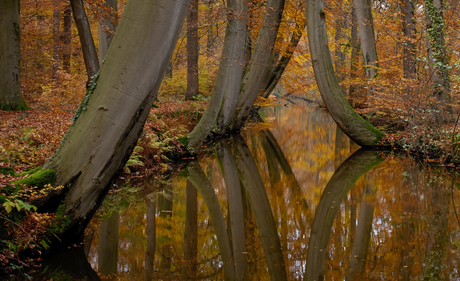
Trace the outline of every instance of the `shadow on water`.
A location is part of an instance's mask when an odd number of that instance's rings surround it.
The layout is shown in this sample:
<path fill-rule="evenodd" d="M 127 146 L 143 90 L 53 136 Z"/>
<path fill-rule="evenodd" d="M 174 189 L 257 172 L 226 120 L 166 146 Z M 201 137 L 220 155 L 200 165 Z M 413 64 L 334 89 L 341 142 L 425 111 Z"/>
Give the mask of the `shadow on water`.
<path fill-rule="evenodd" d="M 37 277 L 48 278 L 51 271 L 79 280 L 86 276 L 89 280 L 99 280 L 98 274 L 108 280 L 246 280 L 251 279 L 270 280 L 455 280 L 460 277 L 457 266 L 460 261 L 460 223 L 455 212 L 460 196 L 454 189 L 454 179 L 441 169 L 421 166 L 406 159 L 371 151 L 359 150 L 351 154 L 349 141 L 333 126 L 324 131 L 314 124 L 330 124 L 314 111 L 300 127 L 294 118 L 283 121 L 283 128 L 262 129 L 245 137 L 237 136 L 216 144 L 213 155 L 189 163 L 180 176 L 168 181 L 146 180 L 143 186 L 149 190 L 129 201 L 124 197 L 111 201 L 102 208 L 114 209 L 103 222 L 93 221 L 94 236 L 89 256 L 82 248 L 72 249 L 66 257 L 50 257 Z M 143 189 L 126 187 L 127 194 Z M 302 155 L 305 151 L 312 151 L 307 158 Z M 302 131 L 308 131 L 307 136 L 302 136 Z M 67 267 L 62 261 L 71 261 Z"/>

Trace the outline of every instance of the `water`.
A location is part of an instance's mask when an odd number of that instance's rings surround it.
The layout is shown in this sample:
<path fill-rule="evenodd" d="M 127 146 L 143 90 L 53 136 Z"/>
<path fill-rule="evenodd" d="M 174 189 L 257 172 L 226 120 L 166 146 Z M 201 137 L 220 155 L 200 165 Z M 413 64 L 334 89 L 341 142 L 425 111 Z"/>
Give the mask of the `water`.
<path fill-rule="evenodd" d="M 73 280 L 97 280 L 101 277 L 113 280 L 184 280 L 188 279 L 215 280 L 233 279 L 264 280 L 460 280 L 458 266 L 460 259 L 460 221 L 458 217 L 460 197 L 455 172 L 441 167 L 431 167 L 402 154 L 387 152 L 362 151 L 338 130 L 328 114 L 321 109 L 304 105 L 283 106 L 267 110 L 264 117 L 267 123 L 245 130 L 241 135 L 216 144 L 211 155 L 190 163 L 186 169 L 171 179 L 141 179 L 139 184 L 127 184 L 110 194 L 87 230 L 87 248 L 81 247 L 54 257 L 58 262 L 46 262 L 48 272 L 39 276 L 57 276 L 54 280 L 62 280 L 66 276 Z"/>

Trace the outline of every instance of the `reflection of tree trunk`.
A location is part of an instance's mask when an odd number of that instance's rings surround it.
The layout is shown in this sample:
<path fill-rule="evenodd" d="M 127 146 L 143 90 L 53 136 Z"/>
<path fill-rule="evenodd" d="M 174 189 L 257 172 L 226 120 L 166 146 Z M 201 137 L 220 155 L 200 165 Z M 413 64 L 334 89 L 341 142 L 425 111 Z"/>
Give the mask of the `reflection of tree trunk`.
<path fill-rule="evenodd" d="M 442 271 L 444 264 L 444 254 L 446 245 L 449 238 L 447 232 L 449 216 L 449 203 L 450 199 L 448 190 L 444 187 L 442 182 L 436 182 L 436 179 L 433 179 L 434 183 L 431 189 L 431 218 L 427 221 L 431 222 L 428 237 L 428 243 L 426 249 L 426 263 L 427 267 L 425 273 L 425 280 L 442 280 Z"/>
<path fill-rule="evenodd" d="M 151 280 L 153 272 L 154 266 L 154 261 L 156 245 L 156 201 L 152 201 L 151 199 L 147 198 L 147 214 L 146 212 L 147 228 L 146 230 L 147 234 L 147 246 L 145 258 L 144 276 L 144 280 Z"/>
<path fill-rule="evenodd" d="M 347 276 L 346 275 L 346 280 L 355 280 L 355 277 L 364 271 L 367 257 L 367 254 L 371 236 L 372 225 L 374 210 L 373 204 L 368 203 L 366 197 L 369 196 L 373 196 L 375 192 L 374 191 L 372 185 L 368 184 L 366 189 L 363 195 L 363 199 L 361 203 L 358 222 L 358 226 L 356 230 L 356 234 L 354 237 L 352 253 L 350 265 Z"/>
<path fill-rule="evenodd" d="M 247 146 L 241 136 L 236 138 L 234 151 L 236 164 L 241 181 L 247 192 L 251 205 L 259 233 L 259 235 L 264 251 L 271 280 L 287 280 L 286 274 L 280 241 L 270 205 L 264 186 L 263 182 L 253 158 Z"/>
<path fill-rule="evenodd" d="M 356 181 L 365 173 L 382 161 L 379 155 L 371 151 L 362 150 L 358 150 L 343 163 L 336 171 L 330 180 L 322 194 L 320 201 L 317 207 L 311 230 L 310 241 L 309 239 L 308 250 L 304 280 L 324 280 L 324 269 L 327 247 L 333 223 L 342 202 L 350 188 L 354 186 Z"/>
<path fill-rule="evenodd" d="M 261 139 L 260 137 L 260 142 L 265 154 L 268 166 L 268 170 L 272 186 L 280 181 L 281 179 L 277 161 L 273 151 L 270 146 L 267 139 L 264 137 L 265 135 L 262 130 L 261 132 L 260 130 Z"/>
<path fill-rule="evenodd" d="M 196 272 L 197 262 L 197 245 L 198 237 L 197 216 L 198 211 L 197 194 L 197 190 L 189 180 L 187 180 L 186 191 L 186 219 L 185 223 L 184 246 L 184 259 L 186 267 L 186 275 L 188 279 L 195 279 L 197 271 Z"/>
<path fill-rule="evenodd" d="M 95 232 L 93 228 L 87 228 L 85 231 L 83 242 L 83 250 L 86 256 L 87 257 L 88 257 L 93 239 L 94 239 L 94 232 Z"/>
<path fill-rule="evenodd" d="M 229 146 L 225 142 L 221 142 L 222 146 L 218 151 L 219 155 L 219 159 L 222 163 L 223 173 L 227 191 L 228 205 L 230 216 L 230 220 L 234 262 L 235 268 L 235 280 L 246 280 L 248 276 L 246 249 L 246 243 L 244 219 L 244 212 L 241 187 L 235 163 Z"/>
<path fill-rule="evenodd" d="M 187 179 L 195 186 L 202 196 L 207 206 L 213 223 L 221 254 L 224 270 L 224 276 L 225 280 L 234 280 L 235 274 L 232 259 L 232 255 L 227 233 L 225 221 L 215 192 L 212 186 L 204 173 L 198 163 L 195 161 L 190 163 L 188 167 L 187 166 L 188 175 Z"/>
<path fill-rule="evenodd" d="M 162 194 L 158 198 L 158 204 L 159 216 L 165 220 L 166 226 L 166 233 L 164 234 L 169 234 L 171 228 L 172 222 L 172 209 L 173 205 L 172 202 L 172 198 L 173 192 L 172 194 L 171 186 L 169 186 L 164 189 Z M 160 268 L 168 270 L 171 268 L 172 258 L 173 253 L 172 252 L 172 237 L 165 235 L 163 241 L 159 244 L 159 248 L 161 253 L 161 259 Z"/>
<path fill-rule="evenodd" d="M 413 221 L 413 217 L 416 211 L 416 209 L 413 202 L 417 202 L 418 200 L 411 199 L 411 194 L 414 187 L 418 182 L 417 176 L 420 172 L 414 169 L 410 169 L 408 172 L 409 176 L 408 184 L 405 184 L 402 190 L 401 201 L 403 205 L 402 208 L 404 216 L 401 223 L 401 227 L 395 231 L 401 244 L 400 249 L 399 272 L 400 280 L 405 281 L 409 281 L 410 279 L 414 263 L 414 254 L 413 256 L 415 238 L 416 226 Z"/>
<path fill-rule="evenodd" d="M 114 213 L 114 214 L 104 221 L 101 224 L 99 232 L 98 264 L 99 273 L 106 275 L 115 275 L 117 272 L 118 246 L 119 217 L 118 211 Z"/>

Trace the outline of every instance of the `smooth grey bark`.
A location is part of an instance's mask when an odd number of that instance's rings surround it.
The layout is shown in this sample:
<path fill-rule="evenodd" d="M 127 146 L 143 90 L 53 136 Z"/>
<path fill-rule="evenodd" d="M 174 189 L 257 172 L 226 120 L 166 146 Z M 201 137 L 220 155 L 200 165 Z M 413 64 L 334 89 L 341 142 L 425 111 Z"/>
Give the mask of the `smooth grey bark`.
<path fill-rule="evenodd" d="M 403 61 L 403 67 L 404 77 L 407 79 L 416 79 L 416 48 L 415 44 L 416 38 L 416 29 L 414 19 L 414 6 L 411 0 L 402 0 L 401 4 L 403 35 L 404 33 L 403 48 L 403 55 L 404 53 Z"/>
<path fill-rule="evenodd" d="M 232 257 L 232 253 L 226 227 L 225 221 L 216 195 L 214 189 L 199 165 L 197 161 L 192 161 L 187 168 L 188 174 L 187 179 L 195 186 L 202 196 L 205 203 L 208 208 L 214 227 L 222 259 L 224 270 L 224 280 L 235 280 L 235 272 Z"/>
<path fill-rule="evenodd" d="M 189 180 L 187 180 L 186 189 L 186 218 L 185 222 L 184 245 L 184 259 L 186 271 L 186 275 L 188 279 L 196 279 L 197 271 L 197 254 L 198 232 L 197 216 L 198 216 L 197 190 Z"/>
<path fill-rule="evenodd" d="M 117 16 L 118 7 L 117 6 L 117 0 L 103 0 L 101 12 L 103 16 L 99 21 L 98 29 L 99 35 L 99 65 L 102 65 L 113 37 L 116 30 Z"/>
<path fill-rule="evenodd" d="M 189 152 L 196 153 L 206 138 L 211 132 L 216 121 L 221 111 L 225 112 L 230 111 L 233 106 L 232 102 L 236 99 L 239 93 L 242 74 L 242 68 L 244 64 L 244 52 L 246 28 L 245 26 L 246 18 L 245 11 L 247 11 L 247 3 L 241 0 L 229 0 L 227 3 L 228 22 L 222 54 L 216 80 L 210 100 L 206 109 L 200 121 L 187 137 L 188 141 L 187 148 Z M 225 124 L 225 118 L 221 116 L 222 124 Z"/>
<path fill-rule="evenodd" d="M 367 78 L 373 78 L 377 77 L 378 73 L 378 65 L 377 50 L 375 40 L 374 28 L 372 12 L 372 0 L 354 0 L 354 5 L 356 13 L 358 23 L 359 27 L 359 34 L 364 63 L 364 67 Z"/>
<path fill-rule="evenodd" d="M 240 180 L 246 191 L 248 196 L 259 233 L 259 237 L 263 247 L 265 255 L 268 270 L 271 280 L 275 281 L 287 280 L 287 276 L 282 251 L 280 240 L 270 204 L 262 179 L 249 149 L 241 136 L 236 136 L 234 144 L 234 157 Z"/>
<path fill-rule="evenodd" d="M 229 217 L 232 241 L 233 259 L 235 270 L 235 280 L 246 280 L 249 278 L 248 273 L 245 226 L 244 223 L 244 210 L 242 196 L 242 191 L 235 162 L 231 150 L 227 143 L 221 142 L 218 152 L 219 161 L 220 161 L 226 187 L 229 212 Z"/>
<path fill-rule="evenodd" d="M 243 79 L 240 96 L 239 94 L 234 120 L 231 125 L 231 130 L 239 130 L 243 125 L 249 115 L 254 103 L 256 100 L 259 94 L 263 94 L 267 86 L 268 81 L 265 80 L 270 70 L 270 62 L 272 58 L 272 53 L 277 36 L 281 20 L 285 2 L 284 0 L 268 0 L 266 6 L 266 10 L 263 18 L 262 25 L 259 31 L 258 37 L 249 67 Z"/>
<path fill-rule="evenodd" d="M 144 276 L 144 280 L 147 281 L 152 279 L 152 275 L 154 271 L 154 265 L 156 245 L 156 200 L 150 199 L 148 195 L 146 199 L 147 209 L 146 215 L 147 225 L 146 230 L 147 240 L 147 244 L 145 258 Z"/>
<path fill-rule="evenodd" d="M 222 134 L 226 132 L 234 116 L 240 94 L 241 84 L 247 61 L 246 58 L 246 51 L 248 48 L 246 44 L 248 37 L 248 31 L 246 23 L 248 14 L 248 5 L 247 0 L 243 0 L 241 4 L 238 8 L 242 10 L 234 10 L 237 11 L 241 11 L 241 15 L 236 13 L 230 17 L 239 17 L 243 19 L 238 21 L 238 28 L 237 32 L 238 40 L 235 44 L 235 51 L 238 52 L 233 54 L 238 60 L 233 59 L 233 62 L 230 61 L 227 85 L 228 90 L 224 94 L 222 106 L 217 121 L 217 131 Z"/>
<path fill-rule="evenodd" d="M 79 36 L 84 59 L 86 69 L 88 78 L 87 85 L 89 88 L 91 80 L 98 72 L 100 67 L 97 54 L 94 43 L 90 27 L 82 0 L 70 0 L 73 15 L 74 19 L 78 32 Z"/>
<path fill-rule="evenodd" d="M 198 65 L 199 52 L 198 33 L 198 0 L 191 0 L 191 2 L 188 16 L 187 17 L 187 42 L 186 46 L 187 56 L 187 89 L 185 99 L 190 100 L 197 96 L 199 94 Z"/>
<path fill-rule="evenodd" d="M 442 107 L 451 113 L 451 108 L 449 104 L 452 99 L 450 93 L 451 86 L 449 72 L 449 59 L 447 53 L 446 44 L 444 34 L 443 0 L 425 0 L 426 27 L 428 38 L 428 53 L 430 64 L 430 68 L 432 75 L 432 80 L 433 94 L 438 101 L 440 102 Z"/>
<path fill-rule="evenodd" d="M 119 219 L 119 215 L 117 211 L 108 218 L 102 222 L 99 229 L 98 250 L 98 270 L 100 274 L 107 275 L 112 275 L 112 278 L 117 272 L 118 248 Z"/>
<path fill-rule="evenodd" d="M 300 41 L 304 29 L 306 25 L 306 19 L 301 20 L 296 22 L 295 30 L 292 36 L 287 50 L 285 54 L 281 58 L 272 72 L 272 74 L 268 81 L 267 86 L 265 91 L 262 95 L 263 98 L 267 98 L 271 93 L 281 78 L 292 57 L 295 50 Z"/>
<path fill-rule="evenodd" d="M 188 1 L 154 0 L 130 0 L 126 7 L 117 31 L 100 72 L 94 91 L 89 93 L 76 114 L 72 125 L 57 151 L 42 168 L 56 170 L 57 178 L 56 185 L 62 185 L 66 187 L 62 192 L 68 192 L 64 195 L 65 214 L 69 216 L 71 222 L 63 231 L 60 238 L 71 243 L 79 240 L 83 231 L 109 187 L 109 183 L 117 172 L 122 170 L 138 139 L 158 90 L 181 30 L 188 8 Z"/>
<path fill-rule="evenodd" d="M 356 280 L 358 275 L 364 272 L 366 263 L 371 236 L 372 230 L 372 226 L 374 210 L 374 205 L 366 201 L 365 197 L 375 195 L 372 185 L 368 184 L 365 191 L 363 195 L 359 213 L 358 224 L 356 229 L 356 233 L 354 237 L 353 244 L 351 259 L 347 275 L 345 280 L 348 281 Z"/>
<path fill-rule="evenodd" d="M 331 178 L 323 192 L 315 212 L 308 246 L 308 250 L 306 264 L 306 270 L 304 276 L 304 280 L 309 281 L 318 280 L 326 280 L 324 269 L 327 252 L 327 247 L 331 232 L 333 223 L 340 208 L 340 204 L 345 198 L 348 192 L 355 184 L 360 177 L 378 164 L 384 160 L 378 154 L 372 151 L 362 150 L 358 150 L 340 165 Z"/>
<path fill-rule="evenodd" d="M 384 134 L 379 131 L 363 119 L 355 112 L 346 99 L 335 74 L 329 49 L 326 30 L 324 6 L 323 2 L 319 0 L 307 0 L 307 26 L 310 50 L 315 77 L 323 100 L 329 112 L 334 120 L 346 135 L 360 146 L 372 146 L 377 145 Z"/>
<path fill-rule="evenodd" d="M 20 0 L 0 0 L 0 110 L 23 110 L 28 108 L 22 98 L 20 84 Z"/>

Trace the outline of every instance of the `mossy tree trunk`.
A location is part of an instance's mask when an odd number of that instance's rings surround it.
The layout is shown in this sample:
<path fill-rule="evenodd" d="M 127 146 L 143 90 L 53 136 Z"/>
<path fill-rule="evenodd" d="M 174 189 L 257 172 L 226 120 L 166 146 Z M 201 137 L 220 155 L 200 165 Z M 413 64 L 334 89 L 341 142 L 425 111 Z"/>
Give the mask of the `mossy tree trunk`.
<path fill-rule="evenodd" d="M 129 157 L 139 137 L 171 57 L 189 6 L 189 1 L 153 0 L 129 0 L 110 48 L 107 54 L 93 93 L 89 93 L 77 112 L 72 125 L 58 150 L 42 168 L 53 169 L 57 175 L 57 185 L 65 185 L 63 202 L 66 217 L 70 219 L 70 223 L 63 228 L 60 237 L 63 242 L 71 243 L 79 240 L 83 231 L 103 198 L 114 175 L 121 170 Z"/>
<path fill-rule="evenodd" d="M 444 109 L 451 111 L 451 108 L 449 104 L 451 100 L 450 90 L 451 86 L 449 74 L 449 59 L 447 53 L 446 44 L 444 36 L 443 0 L 425 0 L 426 25 L 428 38 L 428 53 L 430 64 L 430 69 L 432 73 L 432 81 L 433 93 L 435 97 L 441 104 Z"/>
<path fill-rule="evenodd" d="M 0 0 L 0 109 L 8 111 L 13 110 L 24 110 L 28 108 L 21 96 L 20 79 L 20 0 Z"/>
<path fill-rule="evenodd" d="M 346 99 L 334 71 L 327 38 L 324 5 L 322 1 L 318 0 L 307 0 L 307 27 L 309 43 L 315 77 L 323 100 L 329 112 L 337 124 L 347 136 L 359 145 L 364 146 L 372 146 L 377 145 L 384 134 L 379 131 L 363 119 L 355 112 Z"/>

